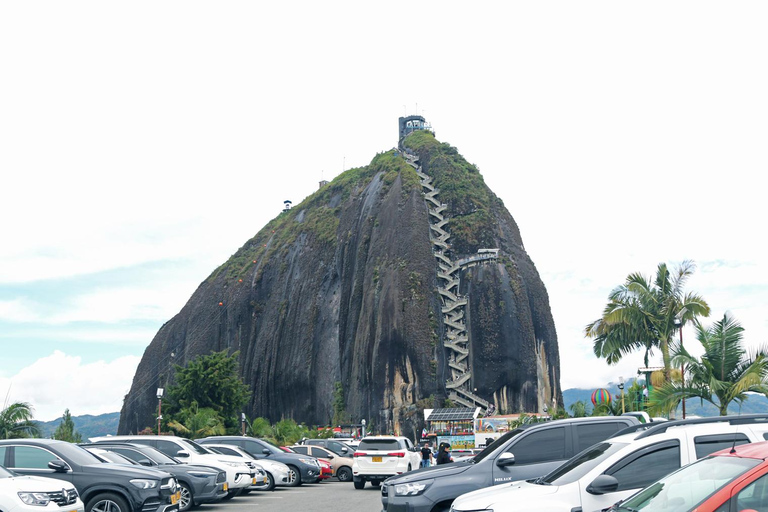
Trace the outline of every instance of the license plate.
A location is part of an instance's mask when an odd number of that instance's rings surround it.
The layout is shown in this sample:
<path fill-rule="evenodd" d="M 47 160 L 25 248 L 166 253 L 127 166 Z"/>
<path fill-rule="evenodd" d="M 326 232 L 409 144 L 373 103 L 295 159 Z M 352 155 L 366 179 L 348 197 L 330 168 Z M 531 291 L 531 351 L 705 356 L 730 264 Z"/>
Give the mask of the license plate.
<path fill-rule="evenodd" d="M 373 462 L 382 462 L 382 457 L 380 456 L 373 456 L 372 459 Z"/>
<path fill-rule="evenodd" d="M 172 495 L 171 496 L 171 504 L 176 504 L 179 502 L 180 498 L 180 492 L 177 492 Z"/>

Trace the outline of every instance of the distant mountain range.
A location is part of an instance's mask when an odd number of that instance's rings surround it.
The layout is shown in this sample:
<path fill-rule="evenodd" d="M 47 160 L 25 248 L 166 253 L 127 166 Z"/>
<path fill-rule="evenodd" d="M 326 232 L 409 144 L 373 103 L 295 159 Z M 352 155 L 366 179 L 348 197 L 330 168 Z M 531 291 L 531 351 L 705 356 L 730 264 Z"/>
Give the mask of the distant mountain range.
<path fill-rule="evenodd" d="M 729 409 L 729 414 L 743 414 L 768 413 L 768 398 L 762 395 L 750 394 L 747 400 L 742 403 L 740 408 L 738 403 L 732 403 Z M 582 401 L 587 404 L 587 412 L 592 410 L 591 395 L 595 389 L 586 389 L 572 388 L 563 391 L 564 404 L 566 411 L 570 413 L 570 406 L 577 401 Z M 691 416 L 707 417 L 716 416 L 720 413 L 717 408 L 708 402 L 703 402 L 699 399 L 688 399 L 686 402 L 686 417 Z M 614 382 L 604 387 L 615 397 L 620 392 Z M 679 406 L 677 417 L 680 418 L 682 406 Z M 631 385 L 631 381 L 627 386 Z"/>
<path fill-rule="evenodd" d="M 91 415 L 72 416 L 72 418 L 76 431 L 80 433 L 84 441 L 91 437 L 116 434 L 120 416 L 119 412 L 114 412 L 95 416 Z M 50 438 L 63 420 L 60 418 L 55 420 L 45 422 L 39 421 L 42 437 L 46 438 Z"/>

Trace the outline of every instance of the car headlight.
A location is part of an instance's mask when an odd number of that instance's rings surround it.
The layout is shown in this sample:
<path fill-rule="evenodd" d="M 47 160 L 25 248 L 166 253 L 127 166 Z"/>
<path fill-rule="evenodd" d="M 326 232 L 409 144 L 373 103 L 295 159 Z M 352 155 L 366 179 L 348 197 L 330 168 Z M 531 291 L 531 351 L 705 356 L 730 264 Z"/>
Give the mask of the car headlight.
<path fill-rule="evenodd" d="M 415 496 L 421 494 L 425 490 L 432 484 L 434 480 L 425 480 L 423 481 L 413 482 L 402 484 L 396 484 L 394 487 L 395 491 L 395 495 L 400 496 Z"/>
<path fill-rule="evenodd" d="M 139 489 L 151 489 L 157 487 L 159 481 L 150 479 L 133 479 L 129 482 Z"/>
<path fill-rule="evenodd" d="M 22 502 L 28 505 L 41 506 L 46 506 L 50 502 L 50 498 L 46 493 L 28 492 L 18 492 L 18 495 Z"/>
<path fill-rule="evenodd" d="M 309 465 L 318 466 L 319 468 L 319 462 L 315 459 L 300 458 L 299 460 L 304 463 Z"/>

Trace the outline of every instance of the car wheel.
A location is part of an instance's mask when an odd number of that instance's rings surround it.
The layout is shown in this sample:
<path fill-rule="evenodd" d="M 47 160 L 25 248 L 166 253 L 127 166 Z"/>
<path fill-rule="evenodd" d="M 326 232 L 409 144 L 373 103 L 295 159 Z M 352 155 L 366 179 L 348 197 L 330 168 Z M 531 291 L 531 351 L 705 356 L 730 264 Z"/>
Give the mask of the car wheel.
<path fill-rule="evenodd" d="M 130 512 L 130 509 L 126 501 L 119 495 L 111 493 L 103 493 L 95 496 L 89 500 L 85 508 L 85 512 Z"/>
<path fill-rule="evenodd" d="M 185 512 L 192 508 L 194 503 L 193 497 L 193 493 L 189 486 L 185 483 L 179 482 L 180 499 L 179 502 L 179 512 Z"/>
<path fill-rule="evenodd" d="M 351 469 L 345 466 L 344 467 L 340 467 L 337 472 L 337 476 L 338 480 L 343 482 L 350 481 L 352 478 L 352 473 Z"/>
<path fill-rule="evenodd" d="M 271 473 L 267 472 L 266 471 L 267 479 L 267 483 L 263 485 L 255 487 L 256 490 L 263 491 L 270 491 L 274 490 L 275 486 L 275 482 L 273 477 Z"/>
<path fill-rule="evenodd" d="M 289 469 L 287 486 L 292 487 L 296 487 L 301 485 L 301 475 L 297 467 L 289 464 L 288 469 Z"/>
<path fill-rule="evenodd" d="M 365 481 L 361 479 L 359 480 L 353 480 L 355 490 L 356 489 L 363 489 L 365 485 Z"/>

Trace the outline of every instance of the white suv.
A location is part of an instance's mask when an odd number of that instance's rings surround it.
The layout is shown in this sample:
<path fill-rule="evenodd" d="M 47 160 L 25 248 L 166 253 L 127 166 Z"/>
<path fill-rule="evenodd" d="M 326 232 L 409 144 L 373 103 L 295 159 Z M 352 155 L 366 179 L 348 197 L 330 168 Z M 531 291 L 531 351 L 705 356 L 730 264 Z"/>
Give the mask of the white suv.
<path fill-rule="evenodd" d="M 354 488 L 363 489 L 366 481 L 370 481 L 372 485 L 377 486 L 386 478 L 419 468 L 421 457 L 419 449 L 415 447 L 408 438 L 393 436 L 370 436 L 362 439 L 354 454 L 354 459 L 352 467 Z"/>
<path fill-rule="evenodd" d="M 538 512 L 570 512 L 576 510 L 588 512 L 605 509 L 662 477 L 697 459 L 724 448 L 764 440 L 764 434 L 768 433 L 768 415 L 746 415 L 674 421 L 658 424 L 648 424 L 629 428 L 646 429 L 613 437 L 589 447 L 544 477 L 481 489 L 460 496 L 452 503 L 451 512 L 472 511 L 516 512 L 534 510 Z"/>
<path fill-rule="evenodd" d="M 175 458 L 184 463 L 207 465 L 226 471 L 227 477 L 228 498 L 240 494 L 242 490 L 261 482 L 257 482 L 257 472 L 255 466 L 249 465 L 241 458 L 215 453 L 190 440 L 176 436 L 156 435 L 118 435 L 89 438 L 92 443 L 126 441 L 151 446 L 171 457 Z"/>

